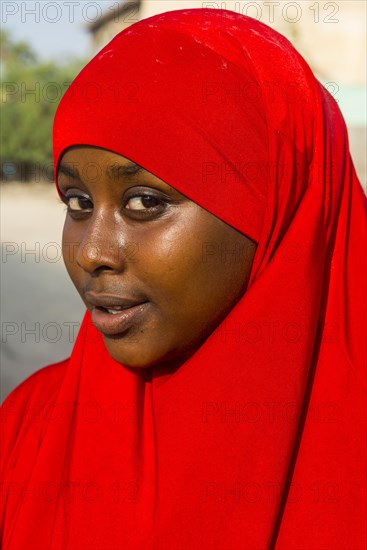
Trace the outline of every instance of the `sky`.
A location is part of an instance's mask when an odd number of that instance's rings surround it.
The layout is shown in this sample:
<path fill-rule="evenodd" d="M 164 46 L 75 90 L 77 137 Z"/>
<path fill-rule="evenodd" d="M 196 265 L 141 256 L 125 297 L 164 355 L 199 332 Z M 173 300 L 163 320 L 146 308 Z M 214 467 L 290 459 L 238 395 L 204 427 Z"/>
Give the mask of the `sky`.
<path fill-rule="evenodd" d="M 14 40 L 18 41 L 23 40 L 29 43 L 42 60 L 59 60 L 71 57 L 86 57 L 90 52 L 90 41 L 87 29 L 88 23 L 98 19 L 104 13 L 110 9 L 114 9 L 118 2 L 107 0 L 90 1 L 86 0 L 63 0 L 53 1 L 43 0 L 39 1 L 23 0 L 8 1 L 4 0 L 0 3 L 1 9 L 1 28 L 9 31 Z"/>

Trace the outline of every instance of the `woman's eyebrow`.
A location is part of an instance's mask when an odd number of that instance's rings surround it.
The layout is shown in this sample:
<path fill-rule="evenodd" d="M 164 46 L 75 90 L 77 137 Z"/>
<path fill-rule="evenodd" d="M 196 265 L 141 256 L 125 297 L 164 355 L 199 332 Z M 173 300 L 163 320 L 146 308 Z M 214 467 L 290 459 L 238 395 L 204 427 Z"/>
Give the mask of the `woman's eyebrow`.
<path fill-rule="evenodd" d="M 132 161 L 128 161 L 127 163 L 121 164 L 114 164 L 107 167 L 106 172 L 109 177 L 116 179 L 122 178 L 128 176 L 135 175 L 139 172 L 146 171 L 144 168 Z"/>
<path fill-rule="evenodd" d="M 65 164 L 60 164 L 58 170 L 58 175 L 62 174 L 66 176 L 71 177 L 75 179 L 80 179 L 80 177 L 79 172 L 77 168 L 73 168 L 71 165 Z"/>
<path fill-rule="evenodd" d="M 111 165 L 106 168 L 106 172 L 109 177 L 114 179 L 118 179 L 134 175 L 142 171 L 146 171 L 144 168 L 132 161 L 128 161 L 127 163 L 121 164 L 116 163 Z M 69 164 L 63 163 L 65 164 L 60 164 L 58 171 L 59 173 L 74 179 L 81 179 L 79 171 L 76 167 L 77 163 L 73 163 Z"/>

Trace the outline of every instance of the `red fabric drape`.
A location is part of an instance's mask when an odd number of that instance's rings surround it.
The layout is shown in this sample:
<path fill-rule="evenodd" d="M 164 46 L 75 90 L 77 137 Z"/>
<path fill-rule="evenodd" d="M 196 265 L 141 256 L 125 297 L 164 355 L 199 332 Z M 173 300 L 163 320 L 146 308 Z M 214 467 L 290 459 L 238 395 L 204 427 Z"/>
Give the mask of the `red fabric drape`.
<path fill-rule="evenodd" d="M 258 21 L 224 10 L 201 9 L 169 12 L 139 22 L 118 35 L 81 72 L 63 98 L 56 115 L 54 129 L 55 170 L 64 150 L 75 143 L 104 147 L 138 163 L 223 220 L 259 242 L 246 294 L 192 357 L 173 373 L 158 367 L 131 372 L 110 358 L 87 312 L 70 359 L 39 371 L 15 390 L 3 404 L 3 433 L 2 546 L 8 550 L 226 549 L 237 550 L 361 550 L 366 548 L 365 523 L 365 300 L 366 202 L 350 157 L 347 133 L 338 106 L 287 40 Z"/>

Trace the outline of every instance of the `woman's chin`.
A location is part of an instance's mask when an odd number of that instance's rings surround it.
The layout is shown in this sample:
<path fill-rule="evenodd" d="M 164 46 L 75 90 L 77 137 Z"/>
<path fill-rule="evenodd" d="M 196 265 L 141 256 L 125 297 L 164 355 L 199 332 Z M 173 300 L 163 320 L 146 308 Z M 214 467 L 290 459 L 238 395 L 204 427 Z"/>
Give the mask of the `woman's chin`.
<path fill-rule="evenodd" d="M 108 353 L 113 360 L 127 368 L 132 370 L 145 369 L 152 367 L 162 367 L 163 370 L 175 370 L 187 360 L 193 351 L 177 351 L 175 353 L 166 349 L 155 349 L 153 345 L 141 342 L 122 342 L 122 340 L 114 339 L 110 337 L 102 336 Z M 150 353 L 146 352 L 150 349 Z"/>
<path fill-rule="evenodd" d="M 151 367 L 160 362 L 161 358 L 161 354 L 154 354 L 155 349 L 150 348 L 150 352 L 147 353 L 147 344 L 141 341 L 131 341 L 120 338 L 112 337 L 103 335 L 103 339 L 107 350 L 112 359 L 121 364 L 125 367 L 133 369 L 142 369 Z"/>
<path fill-rule="evenodd" d="M 135 369 L 147 368 L 153 364 L 148 360 L 147 356 L 138 352 L 138 350 L 135 354 L 132 350 L 128 352 L 119 350 L 114 346 L 108 345 L 105 341 L 107 351 L 113 360 L 128 368 Z"/>

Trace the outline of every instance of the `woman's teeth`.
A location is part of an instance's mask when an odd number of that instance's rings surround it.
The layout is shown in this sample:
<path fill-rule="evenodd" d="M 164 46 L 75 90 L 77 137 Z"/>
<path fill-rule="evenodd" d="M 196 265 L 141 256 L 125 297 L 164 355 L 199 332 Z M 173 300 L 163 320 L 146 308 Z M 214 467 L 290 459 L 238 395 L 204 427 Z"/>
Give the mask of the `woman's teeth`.
<path fill-rule="evenodd" d="M 116 314 L 122 311 L 125 308 L 119 307 L 115 307 L 117 308 L 111 309 L 106 308 L 106 311 L 111 314 Z"/>

